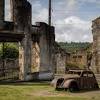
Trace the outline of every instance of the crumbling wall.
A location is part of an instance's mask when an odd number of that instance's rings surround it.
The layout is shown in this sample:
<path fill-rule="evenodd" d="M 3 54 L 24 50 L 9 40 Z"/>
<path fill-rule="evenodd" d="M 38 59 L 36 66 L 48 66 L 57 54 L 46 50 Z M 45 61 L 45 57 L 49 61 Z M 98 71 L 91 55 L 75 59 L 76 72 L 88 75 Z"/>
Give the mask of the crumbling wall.
<path fill-rule="evenodd" d="M 12 8 L 11 11 L 12 9 L 11 13 L 12 11 L 12 20 L 14 21 L 15 25 L 15 31 L 16 31 L 19 32 L 17 31 L 22 32 L 26 30 L 24 29 L 30 28 L 32 24 L 31 23 L 31 17 L 32 19 L 31 12 L 31 8 L 32 10 L 31 5 L 27 0 L 12 0 L 12 4 L 11 2 L 12 6 L 11 4 Z"/>
<path fill-rule="evenodd" d="M 14 31 L 19 34 L 22 33 L 24 34 L 24 38 L 19 42 L 19 62 L 20 72 L 20 76 L 19 76 L 21 80 L 28 80 L 29 73 L 31 73 L 31 55 L 32 51 L 30 50 L 32 50 L 31 45 L 32 47 L 31 32 L 31 25 L 32 27 L 31 18 L 31 4 L 26 0 L 13 0 L 12 2 L 13 10 L 12 8 L 13 12 L 12 10 L 13 13 L 12 13 L 14 24 Z"/>
<path fill-rule="evenodd" d="M 92 28 L 93 38 L 93 56 L 92 59 L 93 57 L 92 62 L 92 70 L 96 73 L 100 73 L 100 17 L 96 19 L 92 22 L 92 26 L 93 30 Z"/>
<path fill-rule="evenodd" d="M 54 58 L 54 45 L 53 47 L 55 40 L 55 33 L 54 27 L 51 27 L 45 23 L 41 22 L 37 23 L 36 25 L 38 28 L 39 33 L 36 32 L 36 36 L 38 36 L 38 39 L 35 38 L 34 33 L 33 35 L 32 33 L 32 24 L 31 17 L 32 19 L 31 4 L 26 0 L 11 0 L 11 17 L 13 22 L 9 24 L 11 24 L 13 28 L 10 28 L 13 30 L 9 30 L 9 33 L 14 33 L 23 35 L 23 37 L 19 40 L 19 61 L 20 73 L 19 78 L 22 80 L 30 80 L 28 79 L 32 78 L 30 74 L 33 72 L 32 69 L 33 66 L 37 66 L 37 68 L 36 70 L 40 72 L 38 73 L 42 73 L 42 77 L 48 76 L 47 79 L 50 75 L 51 78 L 53 71 L 54 73 L 54 66 L 53 62 Z M 3 20 L 4 8 L 4 0 L 0 0 L 0 9 L 1 13 L 0 15 L 0 19 Z M 44 72 L 48 72 L 44 75 L 43 74 Z M 41 77 L 41 74 L 39 74 L 39 77 Z M 33 41 L 36 39 L 38 41 Z M 8 24 L 10 23 L 7 23 L 8 27 L 9 26 Z M 35 61 L 35 63 L 32 62 Z M 6 25 L 5 22 L 4 24 Z M 34 50 L 37 49 L 39 50 Z M 1 25 L 1 21 L 0 23 Z M 33 36 L 32 38 L 32 34 Z"/>
<path fill-rule="evenodd" d="M 66 55 L 64 54 L 59 53 L 55 55 L 56 63 L 56 74 L 64 74 L 66 70 Z"/>
<path fill-rule="evenodd" d="M 55 42 L 55 38 L 52 36 L 55 36 L 54 32 L 54 28 L 53 27 L 49 27 L 46 23 L 41 22 L 37 22 L 36 25 L 38 28 L 38 33 L 34 33 L 33 31 L 33 39 L 34 43 L 33 41 L 33 46 L 35 46 L 33 50 L 36 50 L 34 49 L 38 48 L 38 54 L 39 56 L 37 57 L 40 57 L 40 64 L 39 71 L 42 72 L 47 72 L 45 71 L 53 72 L 53 68 L 52 65 L 53 67 L 52 56 L 54 54 L 53 51 L 53 43 Z M 34 60 L 35 58 L 34 57 L 36 56 L 33 55 Z"/>
<path fill-rule="evenodd" d="M 32 36 L 33 42 L 33 47 L 32 45 L 33 49 L 31 50 L 35 52 L 32 55 L 32 63 L 33 69 L 32 67 L 33 71 L 35 68 L 36 73 L 38 70 L 39 74 L 38 72 L 38 78 L 41 79 L 48 79 L 53 78 L 54 70 L 54 48 L 55 38 L 54 27 L 51 27 L 45 23 L 41 22 L 37 22 L 36 25 L 38 27 L 33 28 L 33 38 Z"/>
<path fill-rule="evenodd" d="M 76 52 L 72 53 L 71 52 L 70 61 L 69 63 L 74 65 L 78 68 L 75 69 L 79 68 L 84 69 L 82 68 L 87 68 L 87 50 L 77 50 Z M 74 67 L 74 66 L 73 65 L 73 67 Z"/>
<path fill-rule="evenodd" d="M 67 61 L 68 60 L 70 55 L 56 43 L 55 42 L 54 48 L 55 46 L 55 61 L 54 59 L 55 63 L 54 62 L 55 66 L 55 68 L 54 66 L 55 70 L 55 74 L 65 74 Z"/>
<path fill-rule="evenodd" d="M 40 48 L 38 43 L 37 42 L 33 42 L 32 45 L 32 64 L 31 69 L 32 73 L 35 72 L 39 72 L 40 64 Z"/>

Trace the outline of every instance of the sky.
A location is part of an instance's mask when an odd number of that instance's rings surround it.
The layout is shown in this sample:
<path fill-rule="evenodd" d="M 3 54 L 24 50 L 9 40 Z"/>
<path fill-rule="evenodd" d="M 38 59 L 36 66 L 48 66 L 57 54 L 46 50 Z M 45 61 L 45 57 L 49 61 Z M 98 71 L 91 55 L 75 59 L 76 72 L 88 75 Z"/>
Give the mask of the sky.
<path fill-rule="evenodd" d="M 52 0 L 52 25 L 55 26 L 56 41 L 63 42 L 92 42 L 93 40 L 93 38 L 91 30 L 92 20 L 93 20 L 100 16 L 100 0 Z M 48 0 L 28 0 L 32 5 L 32 22 L 34 25 L 36 21 L 37 22 L 42 21 L 47 23 L 48 21 Z M 10 11 L 9 0 L 6 0 L 6 20 L 10 20 Z"/>

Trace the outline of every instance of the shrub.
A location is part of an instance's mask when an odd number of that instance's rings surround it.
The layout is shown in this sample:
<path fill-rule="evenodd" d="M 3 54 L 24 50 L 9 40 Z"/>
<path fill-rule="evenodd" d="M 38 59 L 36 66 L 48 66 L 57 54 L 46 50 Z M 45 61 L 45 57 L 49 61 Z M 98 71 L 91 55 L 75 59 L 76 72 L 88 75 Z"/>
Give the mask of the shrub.
<path fill-rule="evenodd" d="M 2 43 L 1 42 L 0 47 L 0 57 L 1 59 L 5 58 L 3 59 L 8 58 L 18 58 L 19 54 L 19 52 L 18 47 L 16 43 L 4 43 L 4 48 Z"/>

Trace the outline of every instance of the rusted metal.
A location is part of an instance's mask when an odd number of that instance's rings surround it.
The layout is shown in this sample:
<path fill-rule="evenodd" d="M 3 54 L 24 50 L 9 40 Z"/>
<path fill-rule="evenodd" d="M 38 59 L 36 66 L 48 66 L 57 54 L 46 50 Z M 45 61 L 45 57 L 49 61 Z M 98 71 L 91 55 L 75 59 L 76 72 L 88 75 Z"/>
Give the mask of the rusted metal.
<path fill-rule="evenodd" d="M 54 79 L 51 83 L 51 85 L 55 87 L 55 89 L 59 90 L 60 89 L 65 89 L 65 90 L 69 89 L 71 92 L 77 90 L 82 90 L 87 89 L 85 90 L 92 89 L 98 89 L 99 87 L 97 81 L 93 72 L 89 70 L 70 70 L 66 75 L 57 79 Z"/>

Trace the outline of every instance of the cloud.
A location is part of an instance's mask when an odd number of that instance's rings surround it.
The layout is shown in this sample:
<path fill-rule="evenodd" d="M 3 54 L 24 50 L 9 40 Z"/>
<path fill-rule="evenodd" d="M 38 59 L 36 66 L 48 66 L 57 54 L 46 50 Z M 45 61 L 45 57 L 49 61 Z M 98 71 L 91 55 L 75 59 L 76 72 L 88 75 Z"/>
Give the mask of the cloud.
<path fill-rule="evenodd" d="M 71 17 L 66 18 L 63 20 L 58 20 L 56 23 L 56 41 L 64 41 L 62 42 L 66 41 L 71 42 L 72 41 L 79 42 L 79 41 L 83 42 L 88 41 L 92 41 L 92 35 L 90 31 L 91 29 L 91 22 L 87 21 L 85 21 L 79 18 L 80 17 L 73 16 L 69 16 Z"/>
<path fill-rule="evenodd" d="M 71 16 L 69 17 L 64 20 L 66 25 L 69 25 L 70 27 L 78 29 L 85 30 L 91 29 L 90 26 L 91 25 L 90 22 L 86 21 L 83 20 L 75 16 Z M 84 26 L 85 26 L 85 27 L 84 28 Z"/>
<path fill-rule="evenodd" d="M 54 27 L 55 25 L 56 31 L 56 41 L 65 41 L 63 42 L 68 41 L 68 42 L 75 41 L 77 42 L 82 41 L 80 42 L 90 41 L 88 42 L 92 41 L 91 27 L 91 23 L 90 21 L 86 21 L 82 19 L 76 15 L 74 15 L 78 8 L 77 5 L 78 4 L 80 0 L 55 0 L 53 3 L 53 10 L 52 14 L 53 12 L 52 20 Z M 33 17 L 33 22 L 39 21 L 43 21 L 47 22 L 48 14 L 48 9 L 44 6 L 39 1 L 35 1 L 31 0 L 32 1 L 33 15 L 32 13 Z M 86 2 L 86 0 L 81 1 L 84 2 Z"/>
<path fill-rule="evenodd" d="M 96 3 L 100 3 L 100 1 L 98 0 L 82 0 L 82 2 L 85 2 L 94 3 L 98 4 Z M 81 0 L 77 0 L 79 1 Z"/>
<path fill-rule="evenodd" d="M 47 22 L 48 16 L 48 9 L 47 8 L 42 6 L 42 4 L 38 1 L 29 0 L 32 4 L 32 23 L 34 24 L 36 22 L 41 22 L 42 21 Z"/>
<path fill-rule="evenodd" d="M 62 14 L 64 18 L 65 14 L 68 15 L 72 15 L 75 11 L 76 13 L 77 7 L 77 0 L 54 0 L 53 4 L 54 14 Z"/>
<path fill-rule="evenodd" d="M 56 41 L 67 41 L 69 42 L 74 41 L 78 42 L 79 41 L 83 42 L 88 41 L 92 41 L 91 26 L 91 21 L 88 21 L 83 19 L 77 15 L 76 16 L 76 12 L 78 12 L 78 5 L 81 1 L 81 3 L 86 3 L 88 2 L 93 3 L 97 3 L 97 0 L 54 0 L 53 4 L 52 21 L 52 22 L 56 29 Z M 45 4 L 44 0 L 41 3 L 41 0 L 29 0 L 27 1 L 31 2 L 32 6 L 32 23 L 34 24 L 36 22 L 42 21 L 47 22 L 48 20 L 48 10 L 46 6 L 44 6 Z M 9 20 L 10 20 L 10 11 L 9 0 L 6 0 L 6 19 Z"/>

